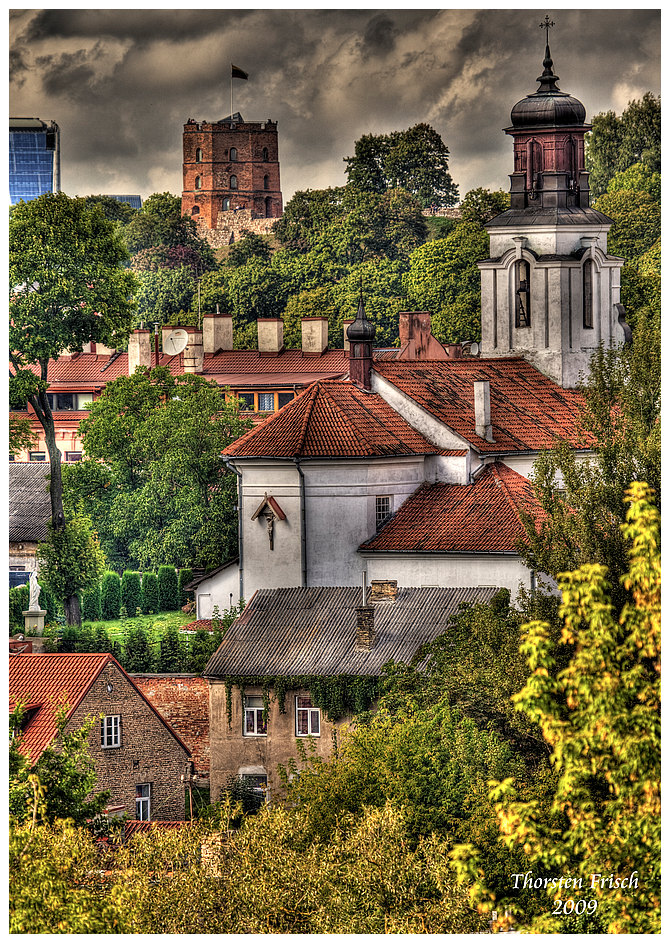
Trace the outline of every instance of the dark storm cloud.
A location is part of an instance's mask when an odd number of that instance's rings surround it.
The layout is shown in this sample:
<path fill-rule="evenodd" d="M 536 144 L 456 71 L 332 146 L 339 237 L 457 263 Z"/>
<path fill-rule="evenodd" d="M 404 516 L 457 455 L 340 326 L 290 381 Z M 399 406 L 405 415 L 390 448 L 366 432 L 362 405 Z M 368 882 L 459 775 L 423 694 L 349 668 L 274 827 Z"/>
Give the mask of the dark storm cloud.
<path fill-rule="evenodd" d="M 538 27 L 545 10 L 121 10 L 17 10 L 10 23 L 12 80 L 10 85 L 12 114 L 31 114 L 60 123 L 62 134 L 62 180 L 66 192 L 138 192 L 145 196 L 157 190 L 181 191 L 181 134 L 186 119 L 217 120 L 230 112 L 230 62 L 249 72 L 249 81 L 234 82 L 234 108 L 251 120 L 270 117 L 279 122 L 282 184 L 286 200 L 296 190 L 344 183 L 344 159 L 362 134 L 386 132 L 426 121 L 440 133 L 451 151 L 451 171 L 463 194 L 473 186 L 508 186 L 512 144 L 501 129 L 508 125 L 512 104 L 536 88 L 535 77 L 541 73 L 545 38 Z M 648 89 L 659 93 L 660 21 L 659 10 L 556 10 L 550 42 L 561 88 L 582 99 L 589 115 L 611 108 L 619 114 L 629 100 Z"/>

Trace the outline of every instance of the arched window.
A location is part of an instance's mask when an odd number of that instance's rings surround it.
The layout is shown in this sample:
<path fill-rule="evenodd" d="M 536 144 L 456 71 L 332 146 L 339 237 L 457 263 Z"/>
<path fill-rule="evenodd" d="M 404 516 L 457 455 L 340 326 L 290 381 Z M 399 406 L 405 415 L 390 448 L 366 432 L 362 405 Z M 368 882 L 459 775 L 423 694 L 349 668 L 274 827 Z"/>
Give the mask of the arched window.
<path fill-rule="evenodd" d="M 266 163 L 269 159 L 269 152 L 267 147 L 264 147 L 262 153 L 262 160 Z"/>
<path fill-rule="evenodd" d="M 523 259 L 516 262 L 514 267 L 515 309 L 515 327 L 520 328 L 530 326 L 531 320 L 530 289 L 530 264 Z"/>
<path fill-rule="evenodd" d="M 202 148 L 198 147 L 196 150 L 196 162 L 202 162 L 203 158 L 203 153 Z"/>
<path fill-rule="evenodd" d="M 269 189 L 269 175 L 265 175 L 263 183 L 264 189 Z"/>
<path fill-rule="evenodd" d="M 200 211 L 200 207 L 198 205 L 194 205 L 191 211 L 191 215 L 194 216 L 199 215 Z"/>
<path fill-rule="evenodd" d="M 201 189 L 202 185 L 202 179 L 200 176 L 196 176 L 195 181 L 195 189 Z"/>
<path fill-rule="evenodd" d="M 231 147 L 229 157 L 231 162 L 232 161 L 237 161 L 238 157 L 238 152 L 236 148 L 235 147 Z"/>
<path fill-rule="evenodd" d="M 588 259 L 584 264 L 583 269 L 583 327 L 587 329 L 593 328 L 593 280 L 594 264 L 592 260 Z"/>
<path fill-rule="evenodd" d="M 230 189 L 233 190 L 237 190 L 238 188 L 238 180 L 236 175 L 231 175 L 230 180 Z"/>
<path fill-rule="evenodd" d="M 231 209 L 231 201 L 229 197 L 225 197 L 222 201 L 222 210 L 226 211 Z"/>
<path fill-rule="evenodd" d="M 268 196 L 265 199 L 265 218 L 272 218 L 272 198 Z"/>

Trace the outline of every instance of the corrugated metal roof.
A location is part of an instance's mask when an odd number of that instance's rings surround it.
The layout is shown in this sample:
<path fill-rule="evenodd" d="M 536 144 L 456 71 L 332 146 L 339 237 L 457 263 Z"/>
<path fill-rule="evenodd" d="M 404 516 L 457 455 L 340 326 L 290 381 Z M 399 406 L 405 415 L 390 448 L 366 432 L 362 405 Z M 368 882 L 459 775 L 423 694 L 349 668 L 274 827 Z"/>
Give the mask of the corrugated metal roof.
<path fill-rule="evenodd" d="M 223 642 L 208 663 L 204 675 L 212 680 L 230 675 L 288 676 L 295 675 L 378 675 L 389 660 L 409 662 L 421 645 L 434 639 L 448 629 L 450 617 L 456 613 L 461 603 L 486 603 L 499 590 L 495 587 L 420 588 L 399 588 L 394 602 L 381 602 L 374 605 L 375 643 L 371 651 L 356 651 L 356 607 L 361 605 L 362 591 L 357 587 L 309 587 L 258 590 L 241 615 L 226 632 Z"/>
<path fill-rule="evenodd" d="M 47 478 L 50 472 L 49 463 L 19 463 L 9 462 L 9 542 L 37 542 L 45 540 L 47 536 L 47 523 L 51 516 L 51 509 Z"/>

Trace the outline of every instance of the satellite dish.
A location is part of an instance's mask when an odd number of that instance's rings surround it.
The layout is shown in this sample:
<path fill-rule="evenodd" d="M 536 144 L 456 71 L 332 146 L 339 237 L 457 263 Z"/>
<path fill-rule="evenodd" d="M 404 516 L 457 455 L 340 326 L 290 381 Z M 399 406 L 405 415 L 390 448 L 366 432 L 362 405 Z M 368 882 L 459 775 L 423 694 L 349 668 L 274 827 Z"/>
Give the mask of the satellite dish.
<path fill-rule="evenodd" d="M 480 348 L 478 343 L 476 342 L 472 342 L 470 346 L 470 354 L 474 356 L 476 356 L 479 352 Z"/>
<path fill-rule="evenodd" d="M 179 328 L 174 330 L 164 339 L 163 346 L 164 353 L 173 356 L 178 354 L 184 350 L 188 342 L 188 333 L 183 329 Z"/>

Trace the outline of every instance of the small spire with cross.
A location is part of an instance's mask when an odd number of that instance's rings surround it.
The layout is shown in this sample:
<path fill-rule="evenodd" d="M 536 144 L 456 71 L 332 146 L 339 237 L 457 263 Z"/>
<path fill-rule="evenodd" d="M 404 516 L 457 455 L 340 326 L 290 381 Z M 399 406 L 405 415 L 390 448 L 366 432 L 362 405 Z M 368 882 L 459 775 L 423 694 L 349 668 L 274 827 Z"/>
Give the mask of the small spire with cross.
<path fill-rule="evenodd" d="M 550 51 L 548 38 L 549 36 L 549 31 L 556 23 L 546 14 L 543 22 L 539 24 L 539 28 L 545 30 L 546 36 L 545 56 L 543 62 L 543 72 L 542 76 L 538 77 L 537 81 L 542 83 L 539 92 L 555 92 L 559 90 L 555 84 L 559 77 L 553 74 L 553 62 Z"/>

